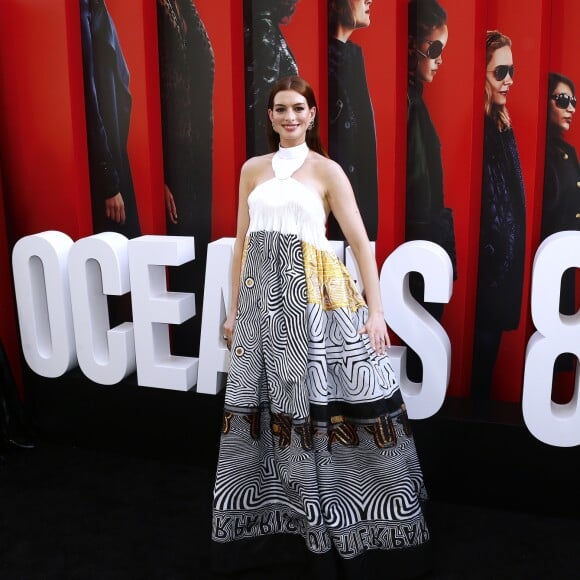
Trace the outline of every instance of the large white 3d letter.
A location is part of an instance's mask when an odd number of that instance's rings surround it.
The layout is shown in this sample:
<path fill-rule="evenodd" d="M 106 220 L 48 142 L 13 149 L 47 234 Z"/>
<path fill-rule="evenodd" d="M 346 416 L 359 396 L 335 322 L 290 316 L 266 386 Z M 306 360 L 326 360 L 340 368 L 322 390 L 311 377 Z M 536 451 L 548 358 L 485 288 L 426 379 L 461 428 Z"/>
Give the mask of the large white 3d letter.
<path fill-rule="evenodd" d="M 171 355 L 168 324 L 180 324 L 195 315 L 194 293 L 168 292 L 166 282 L 166 265 L 178 266 L 194 259 L 194 237 L 147 235 L 129 241 L 130 278 L 131 282 L 135 343 L 137 358 L 138 385 L 186 391 L 196 383 L 198 362 L 198 358 Z"/>
<path fill-rule="evenodd" d="M 69 272 L 70 288 L 78 361 L 83 373 L 94 382 L 107 385 L 115 384 L 136 370 L 134 335 L 132 322 L 125 322 L 110 330 L 107 295 L 122 295 L 130 292 L 130 287 L 127 238 L 119 233 L 106 232 L 79 240 L 73 246 L 69 255 Z"/>
<path fill-rule="evenodd" d="M 13 272 L 18 315 L 24 357 L 30 368 L 39 375 L 52 378 L 61 376 L 76 365 L 76 354 L 67 269 L 69 252 L 73 242 L 69 236 L 57 231 L 48 231 L 22 238 L 15 244 L 12 255 Z"/>
<path fill-rule="evenodd" d="M 410 418 L 421 419 L 434 415 L 443 404 L 449 380 L 451 360 L 451 347 L 449 339 L 441 325 L 410 294 L 408 275 L 411 271 L 419 272 L 425 279 L 424 301 L 448 303 L 452 293 L 452 266 L 448 254 L 437 244 L 422 240 L 416 240 L 402 244 L 389 256 L 382 267 L 380 276 L 381 294 L 387 323 L 421 358 L 423 366 L 423 383 L 416 383 L 408 379 L 406 372 L 406 347 L 393 346 L 389 352 L 395 371 L 400 377 L 401 389 Z"/>
<path fill-rule="evenodd" d="M 580 231 L 565 231 L 556 233 L 544 240 L 538 249 L 534 259 L 531 298 L 532 319 L 537 330 L 529 340 L 526 353 L 522 403 L 524 421 L 532 434 L 542 442 L 555 446 L 568 447 L 580 444 L 580 410 L 578 406 L 578 386 L 579 376 L 577 370 L 575 390 L 571 401 L 565 404 L 556 404 L 551 400 L 553 368 L 556 358 L 563 353 L 571 353 L 580 359 L 580 314 L 564 315 L 559 312 L 559 303 L 562 275 L 568 268 L 580 268 Z"/>
<path fill-rule="evenodd" d="M 222 326 L 225 321 L 230 306 L 231 288 L 231 267 L 233 251 L 234 238 L 223 238 L 209 244 L 207 250 L 207 263 L 205 280 L 203 314 L 201 331 L 199 369 L 198 376 L 197 393 L 216 394 L 221 390 L 222 386 L 219 373 L 225 373 L 229 372 L 230 356 L 225 343 L 222 337 L 223 333 Z"/>

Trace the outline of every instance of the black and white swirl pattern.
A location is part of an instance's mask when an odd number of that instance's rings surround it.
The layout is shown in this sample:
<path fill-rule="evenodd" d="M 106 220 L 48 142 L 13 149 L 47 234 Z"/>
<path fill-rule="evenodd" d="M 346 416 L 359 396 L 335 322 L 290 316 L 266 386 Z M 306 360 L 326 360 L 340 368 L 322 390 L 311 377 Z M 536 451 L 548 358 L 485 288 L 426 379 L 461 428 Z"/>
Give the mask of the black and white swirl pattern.
<path fill-rule="evenodd" d="M 222 542 L 276 533 L 301 534 L 310 550 L 324 553 L 334 546 L 345 559 L 372 549 L 396 549 L 424 544 L 429 536 L 420 505 L 426 494 L 413 440 L 406 427 L 398 383 L 387 356 L 375 356 L 367 337 L 358 333 L 368 314 L 366 306 L 353 311 L 346 307 L 325 310 L 324 305 L 308 302 L 302 246 L 299 236 L 275 232 L 253 231 L 248 235 L 245 259 L 240 282 L 239 310 L 234 336 L 225 405 L 229 420 L 222 436 L 214 496 L 213 539 Z M 387 428 L 390 438 L 381 440 L 379 428 Z"/>
<path fill-rule="evenodd" d="M 231 432 L 223 436 L 215 491 L 213 529 L 213 539 L 220 542 L 260 536 L 265 533 L 297 533 L 304 537 L 310 550 L 325 553 L 333 544 L 346 559 L 370 549 L 393 549 L 420 545 L 428 540 L 429 534 L 422 515 L 421 500 L 426 499 L 420 468 L 412 441 L 404 432 L 401 426 L 395 423 L 399 444 L 388 449 L 378 449 L 369 435 L 359 428 L 361 442 L 354 448 L 334 443 L 329 450 L 327 434 L 316 434 L 314 449 L 306 453 L 302 448 L 298 435 L 293 431 L 291 444 L 280 450 L 269 430 L 269 414 L 266 410 L 263 414 L 260 445 L 253 444 L 247 434 L 247 424 L 240 415 L 233 418 Z"/>

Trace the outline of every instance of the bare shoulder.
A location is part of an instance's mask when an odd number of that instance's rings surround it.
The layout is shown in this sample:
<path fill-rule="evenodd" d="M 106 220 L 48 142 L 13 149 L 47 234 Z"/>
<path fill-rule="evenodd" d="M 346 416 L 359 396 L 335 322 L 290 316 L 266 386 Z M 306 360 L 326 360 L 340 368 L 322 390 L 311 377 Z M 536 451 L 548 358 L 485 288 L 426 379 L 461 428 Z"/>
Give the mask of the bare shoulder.
<path fill-rule="evenodd" d="M 256 174 L 271 166 L 273 154 L 269 152 L 269 154 L 252 157 L 245 161 L 242 167 L 242 173 L 249 175 Z"/>
<path fill-rule="evenodd" d="M 349 181 L 341 166 L 335 161 L 315 152 L 311 152 L 311 159 L 313 164 L 313 168 L 323 181 L 329 186 L 344 182 L 345 180 Z"/>
<path fill-rule="evenodd" d="M 245 185 L 246 189 L 252 189 L 259 183 L 264 180 L 264 175 L 271 171 L 272 153 L 269 154 L 252 157 L 245 161 L 241 169 L 240 179 L 241 183 Z"/>

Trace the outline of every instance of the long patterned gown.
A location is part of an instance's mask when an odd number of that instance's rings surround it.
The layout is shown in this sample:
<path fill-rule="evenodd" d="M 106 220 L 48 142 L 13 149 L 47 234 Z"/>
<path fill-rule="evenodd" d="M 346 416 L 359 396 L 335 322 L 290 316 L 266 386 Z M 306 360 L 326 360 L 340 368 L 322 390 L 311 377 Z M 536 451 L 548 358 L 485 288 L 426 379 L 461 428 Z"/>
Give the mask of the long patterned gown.
<path fill-rule="evenodd" d="M 426 496 L 423 479 L 398 382 L 387 355 L 376 356 L 366 335 L 358 334 L 369 314 L 366 304 L 325 237 L 325 212 L 320 195 L 291 175 L 304 163 L 308 150 L 306 144 L 278 150 L 272 161 L 275 177 L 257 186 L 249 195 L 250 223 L 244 247 L 237 321 L 232 346 L 214 500 L 212 538 L 224 542 L 281 533 L 300 534 L 311 552 L 324 553 L 334 547 L 343 558 L 352 558 L 369 550 L 417 547 L 426 543 L 429 536 L 421 505 Z"/>

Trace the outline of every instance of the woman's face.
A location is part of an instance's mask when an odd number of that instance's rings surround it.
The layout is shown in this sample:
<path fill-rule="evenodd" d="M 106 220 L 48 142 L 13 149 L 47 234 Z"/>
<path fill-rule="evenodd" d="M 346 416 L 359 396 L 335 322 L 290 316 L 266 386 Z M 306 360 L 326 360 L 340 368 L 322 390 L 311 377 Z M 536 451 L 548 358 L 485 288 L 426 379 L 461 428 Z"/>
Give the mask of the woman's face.
<path fill-rule="evenodd" d="M 416 77 L 423 82 L 432 82 L 439 69 L 443 62 L 442 52 L 434 58 L 429 57 L 429 52 L 433 50 L 433 44 L 436 48 L 439 42 L 443 50 L 448 42 L 448 27 L 445 25 L 432 31 L 429 35 L 417 41 L 415 48 L 418 60 L 416 71 Z"/>
<path fill-rule="evenodd" d="M 505 106 L 510 88 L 513 83 L 513 60 L 511 48 L 508 46 L 503 46 L 493 52 L 491 59 L 487 65 L 486 76 L 486 83 L 491 95 L 492 103 L 498 106 Z M 503 76 L 507 69 L 508 73 Z"/>
<path fill-rule="evenodd" d="M 559 82 L 554 89 L 549 97 L 549 120 L 551 126 L 561 132 L 569 131 L 571 125 L 573 116 L 575 113 L 575 107 L 569 99 L 568 106 L 563 109 L 558 107 L 554 98 L 555 95 L 567 95 L 571 98 L 574 97 L 570 86 L 564 83 Z"/>
<path fill-rule="evenodd" d="M 315 108 L 310 108 L 305 97 L 299 93 L 293 90 L 285 90 L 277 93 L 274 98 L 273 108 L 268 110 L 269 117 L 275 132 L 279 134 L 281 146 L 286 147 L 295 146 L 305 142 L 306 132 L 311 121 L 314 119 L 316 112 Z"/>
<path fill-rule="evenodd" d="M 350 0 L 350 4 L 352 13 L 352 19 L 354 26 L 353 28 L 364 28 L 370 26 L 370 8 L 373 0 Z"/>

